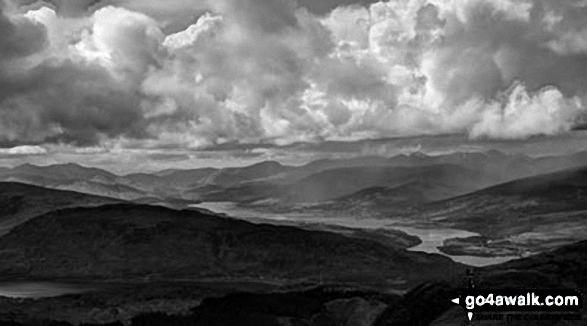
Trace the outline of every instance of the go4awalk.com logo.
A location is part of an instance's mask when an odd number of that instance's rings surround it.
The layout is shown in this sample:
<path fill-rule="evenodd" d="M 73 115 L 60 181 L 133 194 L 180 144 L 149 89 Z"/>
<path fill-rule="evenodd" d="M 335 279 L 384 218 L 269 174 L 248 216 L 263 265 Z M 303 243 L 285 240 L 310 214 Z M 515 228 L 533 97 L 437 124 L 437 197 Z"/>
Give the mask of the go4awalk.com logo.
<path fill-rule="evenodd" d="M 474 313 L 481 312 L 492 312 L 496 313 L 515 312 L 535 312 L 558 313 L 578 313 L 583 305 L 583 298 L 581 294 L 578 290 L 534 290 L 500 289 L 498 290 L 469 288 L 461 292 L 459 296 L 453 299 L 452 302 L 460 306 L 467 311 L 469 320 L 473 319 Z"/>

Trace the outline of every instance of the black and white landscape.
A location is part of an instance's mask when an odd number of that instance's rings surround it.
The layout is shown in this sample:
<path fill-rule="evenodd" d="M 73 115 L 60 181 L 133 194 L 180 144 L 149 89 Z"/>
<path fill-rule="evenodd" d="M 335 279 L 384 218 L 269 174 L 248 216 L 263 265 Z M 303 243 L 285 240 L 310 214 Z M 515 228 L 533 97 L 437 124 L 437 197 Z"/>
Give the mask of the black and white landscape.
<path fill-rule="evenodd" d="M 0 325 L 118 325 L 303 326 L 469 325 L 465 311 L 449 301 L 472 282 L 479 289 L 578 289 L 587 294 L 587 6 L 586 0 L 390 0 L 386 1 L 298 0 L 0 0 Z M 581 325 L 587 322 L 586 309 L 581 310 L 581 321 L 474 321 L 477 325 Z"/>

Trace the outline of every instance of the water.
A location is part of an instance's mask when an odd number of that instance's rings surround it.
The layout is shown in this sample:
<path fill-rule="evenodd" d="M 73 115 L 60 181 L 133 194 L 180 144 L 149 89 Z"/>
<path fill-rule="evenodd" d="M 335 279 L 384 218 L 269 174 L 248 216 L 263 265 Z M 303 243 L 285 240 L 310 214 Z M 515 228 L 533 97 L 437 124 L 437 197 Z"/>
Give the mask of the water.
<path fill-rule="evenodd" d="M 450 257 L 454 261 L 477 267 L 485 266 L 502 263 L 514 259 L 521 258 L 517 256 L 487 257 L 463 255 L 455 256 L 446 254 L 440 251 L 438 247 L 442 246 L 445 240 L 452 238 L 462 238 L 467 237 L 478 236 L 480 234 L 463 230 L 444 228 L 419 228 L 407 226 L 391 225 L 388 227 L 399 230 L 411 235 L 419 237 L 422 241 L 421 244 L 411 248 L 408 250 L 440 254 Z"/>
<path fill-rule="evenodd" d="M 276 214 L 258 211 L 250 208 L 243 208 L 238 206 L 232 202 L 206 202 L 190 206 L 204 208 L 219 213 L 223 213 L 235 217 L 257 222 L 263 222 L 279 224 L 321 223 L 331 225 L 335 225 L 353 228 L 370 229 L 393 229 L 402 231 L 410 235 L 417 236 L 423 243 L 407 250 L 438 254 L 449 257 L 455 261 L 469 265 L 479 267 L 502 263 L 510 260 L 520 258 L 517 256 L 491 257 L 469 256 L 456 256 L 445 254 L 438 249 L 446 239 L 470 237 L 479 235 L 480 234 L 464 230 L 445 228 L 433 228 L 401 225 L 387 219 L 377 219 L 363 218 L 359 219 L 350 217 L 348 218 L 337 216 L 328 217 L 320 216 L 311 216 L 298 213 Z"/>
<path fill-rule="evenodd" d="M 34 299 L 50 297 L 54 297 L 66 294 L 73 294 L 86 292 L 92 289 L 84 288 L 80 286 L 68 284 L 45 282 L 9 282 L 7 283 L 0 283 L 0 296 L 14 298 L 32 298 Z"/>

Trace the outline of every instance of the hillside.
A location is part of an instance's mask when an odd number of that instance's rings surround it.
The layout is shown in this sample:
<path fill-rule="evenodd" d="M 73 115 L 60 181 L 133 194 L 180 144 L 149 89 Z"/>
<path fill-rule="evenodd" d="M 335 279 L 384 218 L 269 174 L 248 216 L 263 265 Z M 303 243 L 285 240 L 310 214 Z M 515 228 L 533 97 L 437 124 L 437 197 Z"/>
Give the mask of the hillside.
<path fill-rule="evenodd" d="M 467 225 L 473 227 L 467 222 L 476 222 L 475 230 L 483 230 L 489 225 L 493 225 L 493 232 L 497 233 L 500 228 L 508 229 L 520 227 L 519 223 L 525 221 L 524 217 L 563 212 L 583 211 L 587 209 L 587 168 L 581 168 L 521 179 L 494 186 L 454 198 L 433 203 L 426 205 L 420 213 L 425 213 L 427 218 L 445 217 L 448 222 L 461 226 Z"/>
<path fill-rule="evenodd" d="M 85 167 L 77 164 L 70 163 L 44 166 L 39 166 L 28 164 L 24 164 L 10 169 L 0 170 L 0 181 L 24 183 L 52 189 L 67 190 L 99 196 L 111 197 L 126 200 L 131 200 L 149 196 L 144 191 L 125 184 L 128 182 L 121 182 L 118 176 L 102 169 Z"/>
<path fill-rule="evenodd" d="M 483 186 L 485 177 L 462 167 L 454 165 L 434 165 L 421 167 L 379 167 L 373 166 L 365 167 L 343 168 L 329 170 L 307 177 L 292 185 L 287 195 L 287 200 L 302 202 L 318 202 L 325 201 L 348 195 L 364 189 L 377 186 L 396 187 L 413 182 L 431 183 L 444 186 L 451 189 L 454 194 L 473 188 Z"/>
<path fill-rule="evenodd" d="M 445 257 L 407 251 L 387 246 L 377 242 L 325 232 L 304 230 L 293 227 L 256 224 L 202 213 L 190 210 L 178 211 L 160 207 L 122 204 L 88 208 L 77 208 L 57 211 L 38 217 L 18 226 L 0 240 L 0 275 L 16 275 L 29 278 L 49 278 L 138 279 L 147 277 L 153 280 L 162 279 L 237 278 L 241 277 L 292 280 L 325 280 L 376 283 L 385 283 L 389 280 L 403 279 L 409 284 L 425 278 L 436 277 L 439 271 L 447 275 L 460 266 Z"/>
<path fill-rule="evenodd" d="M 475 270 L 474 282 L 477 288 L 500 289 L 578 289 L 581 293 L 585 294 L 587 290 L 587 241 L 583 241 L 567 245 L 552 251 L 525 258 Z M 459 307 L 451 306 L 437 316 L 430 326 L 442 326 L 461 325 L 465 319 L 463 310 Z M 584 325 L 587 317 L 587 303 L 583 300 L 584 304 L 581 313 L 581 321 L 550 321 L 536 322 L 532 325 Z M 508 321 L 479 323 L 483 325 L 499 326 L 504 325 L 528 325 L 528 320 Z M 443 298 L 450 298 L 458 288 L 453 285 L 449 286 L 444 285 L 441 290 L 446 294 Z M 426 297 L 438 297 L 442 294 L 438 291 L 432 291 L 425 296 L 421 296 L 417 298 L 422 304 Z M 411 312 L 413 317 L 423 312 L 422 308 Z M 464 277 L 461 282 L 461 287 L 465 284 Z"/>
<path fill-rule="evenodd" d="M 16 183 L 4 182 L 0 182 L 0 235 L 4 235 L 15 226 L 28 220 L 36 216 L 55 210 L 71 207 L 94 206 L 116 203 L 121 201 L 115 199 L 95 196 L 80 193 L 42 188 L 35 186 Z"/>
<path fill-rule="evenodd" d="M 587 239 L 587 168 L 578 168 L 516 180 L 450 199 L 424 205 L 414 213 L 412 217 L 432 221 L 439 221 L 443 225 L 480 233 L 484 237 L 450 241 L 443 250 L 452 254 L 471 253 L 491 255 L 491 251 L 476 250 L 472 247 L 491 247 L 496 250 L 502 249 L 501 254 L 516 254 L 527 251 L 534 252 L 551 249 L 561 245 Z"/>
<path fill-rule="evenodd" d="M 333 199 L 323 204 L 311 207 L 317 211 L 321 210 L 331 212 L 339 211 L 349 213 L 354 216 L 387 216 L 390 214 L 398 214 L 403 215 L 414 208 L 441 198 L 451 197 L 456 194 L 462 193 L 464 189 L 468 189 L 467 185 L 461 186 L 452 182 L 447 182 L 441 178 L 431 178 L 427 180 L 417 179 L 396 187 L 391 187 L 377 186 L 360 190 L 354 193 Z M 460 180 L 456 178 L 452 180 Z"/>
<path fill-rule="evenodd" d="M 470 325 L 462 308 L 449 303 L 468 285 L 465 269 L 442 281 L 432 279 L 418 284 L 402 295 L 390 293 L 381 288 L 357 290 L 351 287 L 331 284 L 302 290 L 274 291 L 248 289 L 220 291 L 210 296 L 210 284 L 206 289 L 200 285 L 184 283 L 164 285 L 166 291 L 152 284 L 144 284 L 76 295 L 38 300 L 0 300 L 0 320 L 17 320 L 21 322 L 9 325 L 39 325 L 30 320 L 33 316 L 70 321 L 73 325 L 82 322 L 100 324 L 143 326 L 148 325 L 186 325 L 233 326 L 252 325 L 282 326 L 291 325 L 328 326 L 371 325 L 376 326 L 401 325 L 436 326 Z M 554 251 L 489 267 L 474 269 L 473 281 L 477 289 L 579 289 L 583 294 L 587 289 L 587 240 L 562 247 Z M 527 320 L 507 320 L 487 321 L 474 320 L 474 324 L 495 326 L 516 325 L 529 325 Z M 530 325 L 584 325 L 587 312 L 584 306 L 581 312 L 582 321 L 561 323 L 555 320 L 547 320 Z M 167 313 L 160 309 L 175 303 L 175 313 Z M 97 301 L 101 307 L 93 306 Z M 61 322 L 65 326 L 72 324 Z"/>

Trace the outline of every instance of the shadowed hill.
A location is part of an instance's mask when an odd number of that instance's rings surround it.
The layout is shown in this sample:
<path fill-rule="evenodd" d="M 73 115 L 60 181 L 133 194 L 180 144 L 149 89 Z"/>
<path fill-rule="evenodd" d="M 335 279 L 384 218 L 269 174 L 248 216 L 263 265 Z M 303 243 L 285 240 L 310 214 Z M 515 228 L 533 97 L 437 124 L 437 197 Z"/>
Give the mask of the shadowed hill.
<path fill-rule="evenodd" d="M 9 169 L 0 170 L 0 181 L 24 183 L 54 189 L 74 191 L 88 194 L 130 200 L 148 196 L 144 192 L 129 185 L 125 180 L 121 180 L 118 176 L 102 169 L 86 167 L 72 163 L 67 164 L 62 164 L 43 166 L 38 166 L 29 164 L 25 164 Z"/>
<path fill-rule="evenodd" d="M 587 168 L 579 168 L 512 181 L 454 198 L 425 205 L 416 215 L 431 219 L 444 219 L 448 224 L 484 234 L 491 237 L 505 236 L 529 231 L 538 226 L 547 224 L 568 222 L 573 223 L 586 221 L 584 212 L 587 208 Z"/>
<path fill-rule="evenodd" d="M 329 280 L 372 283 L 394 281 L 400 278 L 410 283 L 425 278 L 447 275 L 460 266 L 446 257 L 406 251 L 363 239 L 352 238 L 326 232 L 304 230 L 293 227 L 256 224 L 202 213 L 190 210 L 178 211 L 160 207 L 122 204 L 88 208 L 77 208 L 57 211 L 38 217 L 18 226 L 0 240 L 0 274 L 37 278 L 138 278 L 165 279 L 188 278 L 240 278 L 296 280 Z"/>
<path fill-rule="evenodd" d="M 497 265 L 476 269 L 474 275 L 475 287 L 479 289 L 579 289 L 583 294 L 587 288 L 587 241 L 584 241 L 565 246 L 553 251 L 522 259 L 512 261 Z M 466 287 L 466 278 L 464 274 L 449 282 L 427 282 L 411 290 L 396 304 L 390 306 L 381 313 L 374 325 L 378 326 L 397 325 L 422 325 L 439 326 L 470 325 L 463 308 L 451 305 L 450 300 L 458 295 L 460 290 Z M 509 325 L 584 325 L 587 312 L 584 305 L 581 313 L 583 320 L 574 322 L 562 322 L 555 320 L 534 321 L 522 320 L 509 320 L 505 318 L 501 321 L 474 321 L 475 325 L 490 325 L 494 326 Z"/>
<path fill-rule="evenodd" d="M 371 325 L 380 326 L 407 325 L 436 326 L 470 325 L 463 309 L 450 303 L 467 285 L 465 274 L 463 269 L 459 275 L 455 274 L 443 281 L 426 281 L 414 287 L 402 296 L 390 294 L 383 291 L 344 291 L 322 287 L 301 291 L 270 293 L 258 293 L 237 291 L 203 300 L 188 313 L 181 315 L 169 315 L 162 312 L 137 314 L 130 320 L 132 326 L 155 325 L 252 325 L 256 326 L 265 325 L 277 326 L 292 325 L 325 326 Z M 580 289 L 584 294 L 587 289 L 587 240 L 546 253 L 527 258 L 488 267 L 475 269 L 474 278 L 475 287 L 479 289 L 546 289 Z M 508 325 L 584 325 L 587 310 L 580 311 L 584 320 L 575 322 L 562 322 L 554 320 L 535 321 L 521 320 L 483 321 L 474 321 L 475 325 L 503 326 Z M 55 302 L 66 302 L 67 298 L 49 300 L 46 304 L 55 307 Z M 27 301 L 26 305 L 33 306 L 38 303 Z"/>
<path fill-rule="evenodd" d="M 384 197 L 395 196 L 389 200 L 396 203 L 392 206 L 397 207 L 419 203 L 423 200 L 436 200 L 442 198 L 447 198 L 479 188 L 494 182 L 490 177 L 479 172 L 470 170 L 457 165 L 440 165 L 405 167 L 381 166 L 376 165 L 347 167 L 330 169 L 306 176 L 297 181 L 290 184 L 281 184 L 272 181 L 254 182 L 227 189 L 218 189 L 202 196 L 204 201 L 226 201 L 249 202 L 271 199 L 283 205 L 299 203 L 324 203 L 330 201 L 335 201 L 347 203 L 351 201 L 359 205 L 369 203 L 376 209 L 386 208 L 390 206 Z"/>
<path fill-rule="evenodd" d="M 479 284 L 482 286 L 507 287 L 517 286 L 554 288 L 559 287 L 570 288 L 587 289 L 587 241 L 582 241 L 530 257 L 506 262 L 498 265 L 486 267 L 480 270 L 480 277 Z M 518 274 L 520 276 L 515 279 L 511 276 Z"/>
<path fill-rule="evenodd" d="M 378 186 L 389 187 L 398 187 L 408 183 L 418 182 L 423 183 L 430 183 L 447 188 L 449 194 L 457 194 L 475 187 L 482 187 L 484 183 L 484 176 L 459 166 L 453 165 L 434 165 L 421 167 L 359 167 L 335 169 L 322 172 L 303 179 L 292 186 L 287 195 L 290 201 L 304 201 L 315 202 L 329 200 L 348 195 L 364 189 Z"/>
<path fill-rule="evenodd" d="M 44 166 L 38 166 L 30 164 L 24 164 L 10 169 L 0 170 L 0 176 L 22 177 L 22 178 L 40 182 L 54 179 L 67 180 L 90 179 L 96 177 L 109 178 L 111 179 L 117 177 L 113 174 L 102 169 L 84 167 L 80 165 L 72 163 L 67 164 L 60 164 Z"/>
<path fill-rule="evenodd" d="M 68 191 L 54 190 L 25 184 L 6 182 L 0 182 L 0 235 L 7 233 L 11 228 L 36 216 L 58 209 L 82 206 L 96 206 L 106 204 L 118 203 L 122 201 L 115 199 L 95 196 Z"/>

